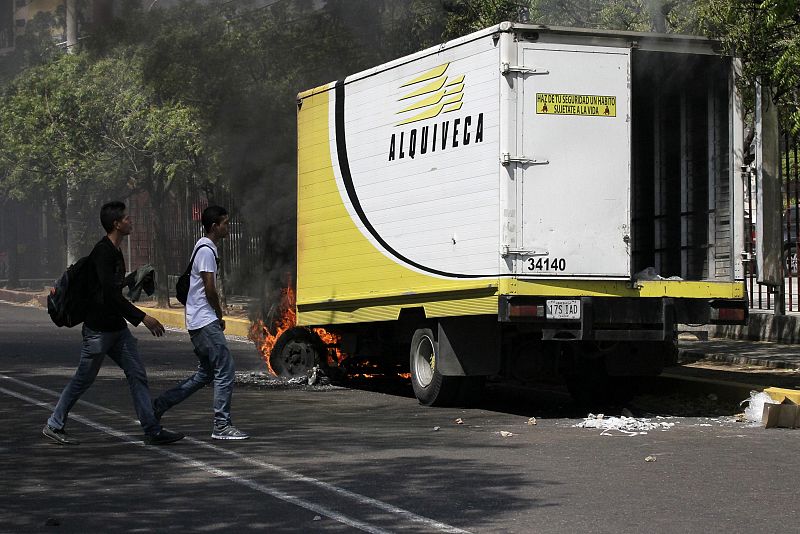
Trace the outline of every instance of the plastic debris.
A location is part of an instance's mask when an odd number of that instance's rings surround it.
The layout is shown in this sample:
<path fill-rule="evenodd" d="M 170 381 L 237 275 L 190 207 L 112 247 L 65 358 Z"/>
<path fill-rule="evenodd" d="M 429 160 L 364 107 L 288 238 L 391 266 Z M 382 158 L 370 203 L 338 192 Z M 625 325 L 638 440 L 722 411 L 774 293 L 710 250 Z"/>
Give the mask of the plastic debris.
<path fill-rule="evenodd" d="M 314 366 L 312 369 L 308 370 L 305 376 L 294 377 L 286 381 L 287 384 L 298 385 L 330 385 L 330 378 L 326 376 L 319 366 Z"/>
<path fill-rule="evenodd" d="M 740 405 L 747 403 L 747 406 L 744 411 L 744 417 L 746 421 L 753 423 L 761 423 L 764 408 L 764 404 L 771 404 L 775 401 L 766 393 L 753 390 L 750 393 L 750 398 L 741 402 Z"/>
<path fill-rule="evenodd" d="M 533 426 L 537 424 L 537 421 L 535 417 L 530 417 L 527 422 L 527 424 Z"/>
<path fill-rule="evenodd" d="M 665 431 L 674 427 L 676 423 L 664 421 L 654 421 L 648 418 L 637 418 L 624 416 L 618 417 L 607 417 L 603 414 L 590 414 L 583 421 L 572 426 L 578 428 L 590 428 L 602 430 L 601 435 L 612 435 L 612 430 L 630 436 L 641 435 L 645 435 L 651 430 L 660 430 Z M 662 416 L 655 419 L 664 419 Z"/>
<path fill-rule="evenodd" d="M 645 458 L 645 462 L 653 462 L 657 461 L 657 458 L 654 456 L 648 456 Z"/>
<path fill-rule="evenodd" d="M 643 281 L 666 280 L 684 280 L 680 277 L 676 276 L 671 276 L 667 278 L 663 277 L 656 271 L 655 267 L 648 267 L 640 271 L 632 276 L 634 281 Z"/>
<path fill-rule="evenodd" d="M 433 431 L 439 431 L 440 429 L 440 427 L 439 426 L 435 426 L 434 428 L 433 426 Z"/>
<path fill-rule="evenodd" d="M 455 419 L 455 424 L 461 425 L 464 424 L 462 418 L 459 418 Z"/>
<path fill-rule="evenodd" d="M 501 431 L 499 432 L 502 437 L 509 437 L 515 435 L 511 432 L 505 431 Z"/>
<path fill-rule="evenodd" d="M 707 395 L 707 397 L 709 400 L 714 402 L 718 400 L 718 396 L 716 394 L 712 393 L 711 393 Z"/>
<path fill-rule="evenodd" d="M 322 517 L 318 515 L 316 515 L 315 517 L 314 515 L 313 521 L 318 521 L 322 520 Z"/>
<path fill-rule="evenodd" d="M 633 417 L 633 413 L 627 408 L 623 408 L 621 411 L 621 415 L 624 416 L 629 417 Z"/>

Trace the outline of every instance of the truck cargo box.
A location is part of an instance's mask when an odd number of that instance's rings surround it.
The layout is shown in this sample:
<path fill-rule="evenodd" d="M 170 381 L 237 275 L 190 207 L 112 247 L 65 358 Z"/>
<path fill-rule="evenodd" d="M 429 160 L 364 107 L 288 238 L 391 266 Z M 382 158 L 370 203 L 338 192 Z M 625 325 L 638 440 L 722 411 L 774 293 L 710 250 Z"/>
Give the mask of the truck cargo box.
<path fill-rule="evenodd" d="M 742 138 L 742 112 L 735 85 L 736 60 L 718 54 L 715 42 L 695 37 L 583 30 L 505 23 L 298 94 L 298 234 L 297 307 L 299 324 L 324 325 L 397 320 L 404 309 L 420 309 L 427 318 L 501 314 L 508 298 L 530 296 L 553 300 L 575 298 L 665 298 L 703 301 L 704 308 L 678 305 L 679 320 L 709 319 L 708 302 L 743 299 Z M 542 301 L 551 317 L 576 318 L 582 312 L 568 309 L 570 300 L 562 310 Z"/>

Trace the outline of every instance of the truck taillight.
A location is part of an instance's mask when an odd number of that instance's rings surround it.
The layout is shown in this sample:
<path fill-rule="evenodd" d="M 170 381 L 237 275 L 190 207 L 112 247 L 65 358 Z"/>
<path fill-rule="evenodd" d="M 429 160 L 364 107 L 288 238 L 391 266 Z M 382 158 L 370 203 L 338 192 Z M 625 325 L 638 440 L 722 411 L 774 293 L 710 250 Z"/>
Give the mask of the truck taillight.
<path fill-rule="evenodd" d="M 748 316 L 747 304 L 743 301 L 739 303 L 723 302 L 711 302 L 710 318 L 711 324 L 745 324 L 747 320 Z"/>
<path fill-rule="evenodd" d="M 728 321 L 744 321 L 745 317 L 745 311 L 742 309 L 726 308 L 721 309 L 715 311 L 718 313 L 712 315 L 712 320 L 713 319 Z M 717 315 L 714 318 L 713 315 Z"/>
<path fill-rule="evenodd" d="M 509 307 L 509 315 L 511 318 L 534 317 L 545 317 L 545 305 L 525 304 L 519 304 L 511 303 Z"/>

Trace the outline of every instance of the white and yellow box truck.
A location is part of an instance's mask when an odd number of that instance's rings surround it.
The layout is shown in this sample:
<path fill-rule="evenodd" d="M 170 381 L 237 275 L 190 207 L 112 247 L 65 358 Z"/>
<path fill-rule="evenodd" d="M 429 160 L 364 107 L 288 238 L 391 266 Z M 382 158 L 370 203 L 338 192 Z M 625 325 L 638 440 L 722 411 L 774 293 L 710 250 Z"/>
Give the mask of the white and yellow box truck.
<path fill-rule="evenodd" d="M 676 324 L 744 323 L 747 315 L 743 278 L 742 107 L 735 83 L 738 63 L 718 52 L 717 43 L 698 37 L 583 30 L 504 23 L 298 94 L 298 161 L 296 309 L 298 326 L 323 327 L 341 337 L 340 347 L 352 356 L 409 359 L 414 392 L 422 404 L 446 404 L 466 400 L 490 374 L 527 378 L 559 372 L 574 391 L 614 397 L 631 377 L 657 374 L 674 356 Z M 292 343 L 281 343 L 273 361 L 313 353 L 313 338 L 295 334 Z"/>

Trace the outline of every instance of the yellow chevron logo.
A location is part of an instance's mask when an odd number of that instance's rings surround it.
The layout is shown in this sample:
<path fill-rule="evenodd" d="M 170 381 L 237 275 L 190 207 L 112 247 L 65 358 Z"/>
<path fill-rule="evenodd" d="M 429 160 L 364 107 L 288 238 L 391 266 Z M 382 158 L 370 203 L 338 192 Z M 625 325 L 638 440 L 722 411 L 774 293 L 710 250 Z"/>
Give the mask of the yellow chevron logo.
<path fill-rule="evenodd" d="M 399 126 L 435 117 L 441 114 L 459 110 L 462 106 L 465 74 L 449 77 L 445 74 L 450 64 L 445 63 L 419 75 L 401 85 L 400 88 L 410 87 L 411 91 L 400 97 L 397 102 L 402 102 L 406 105 L 395 114 L 402 116 L 402 120 L 395 125 Z"/>

